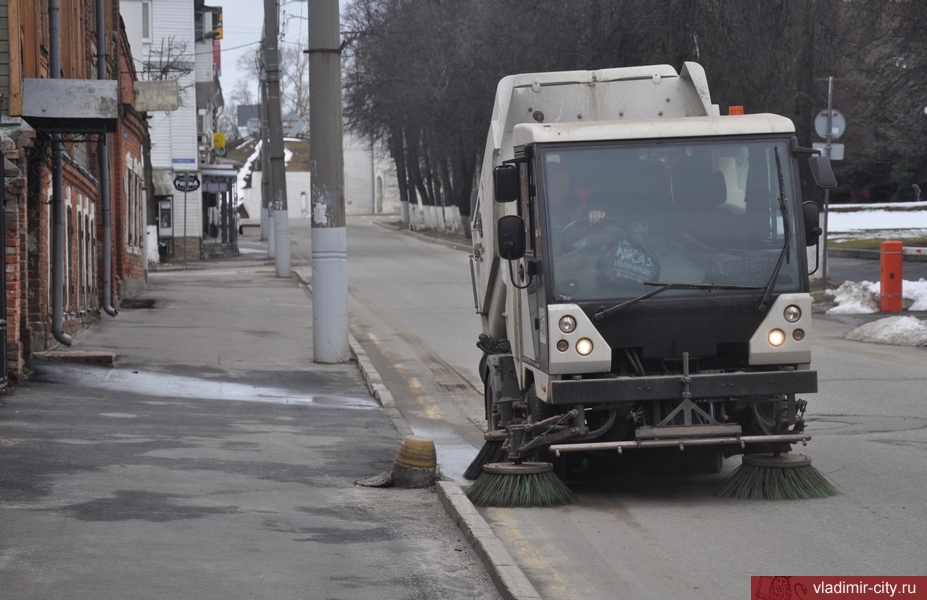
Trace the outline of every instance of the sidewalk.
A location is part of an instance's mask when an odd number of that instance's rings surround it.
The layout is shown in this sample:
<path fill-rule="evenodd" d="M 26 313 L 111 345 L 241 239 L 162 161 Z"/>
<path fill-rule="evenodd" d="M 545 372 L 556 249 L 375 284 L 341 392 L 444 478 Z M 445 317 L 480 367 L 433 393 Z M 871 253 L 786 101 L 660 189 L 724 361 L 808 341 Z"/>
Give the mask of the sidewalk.
<path fill-rule="evenodd" d="M 280 279 L 260 253 L 247 253 L 235 259 L 197 263 L 193 269 L 152 272 L 144 298 L 152 307 L 126 310 L 75 336 L 71 352 L 115 356 L 114 367 L 35 361 L 35 375 L 0 400 L 0 598 L 217 598 L 340 598 L 496 598 L 500 597 L 473 549 L 437 500 L 434 490 L 377 489 L 354 486 L 353 481 L 390 470 L 401 437 L 387 412 L 369 395 L 355 363 L 319 366 L 312 362 L 311 304 L 306 290 L 293 279 Z"/>

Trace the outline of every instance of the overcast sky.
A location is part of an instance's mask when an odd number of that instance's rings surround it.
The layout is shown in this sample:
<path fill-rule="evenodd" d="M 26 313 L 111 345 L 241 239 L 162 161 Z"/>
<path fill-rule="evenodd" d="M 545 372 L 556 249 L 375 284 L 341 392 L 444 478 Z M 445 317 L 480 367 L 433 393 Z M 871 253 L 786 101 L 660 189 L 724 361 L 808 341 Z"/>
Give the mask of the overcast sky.
<path fill-rule="evenodd" d="M 222 57 L 222 71 L 220 79 L 224 95 L 229 99 L 238 81 L 245 76 L 237 71 L 237 60 L 247 52 L 254 52 L 258 47 L 261 37 L 264 17 L 263 0 L 207 0 L 208 6 L 221 6 L 223 10 L 223 37 L 221 41 Z M 280 24 L 285 34 L 285 43 L 306 47 L 308 23 L 306 18 L 308 9 L 307 0 L 281 0 L 281 11 Z M 349 0 L 339 0 L 342 10 Z M 257 83 L 253 82 L 252 91 L 256 97 Z"/>

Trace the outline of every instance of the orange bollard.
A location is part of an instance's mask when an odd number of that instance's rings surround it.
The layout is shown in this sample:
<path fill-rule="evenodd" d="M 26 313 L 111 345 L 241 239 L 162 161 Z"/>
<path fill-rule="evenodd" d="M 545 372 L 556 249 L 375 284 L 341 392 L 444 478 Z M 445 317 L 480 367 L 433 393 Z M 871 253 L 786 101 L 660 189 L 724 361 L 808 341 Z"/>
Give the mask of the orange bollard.
<path fill-rule="evenodd" d="M 893 240 L 887 240 L 880 243 L 880 310 L 884 312 L 903 311 L 902 292 L 903 270 L 903 242 Z"/>

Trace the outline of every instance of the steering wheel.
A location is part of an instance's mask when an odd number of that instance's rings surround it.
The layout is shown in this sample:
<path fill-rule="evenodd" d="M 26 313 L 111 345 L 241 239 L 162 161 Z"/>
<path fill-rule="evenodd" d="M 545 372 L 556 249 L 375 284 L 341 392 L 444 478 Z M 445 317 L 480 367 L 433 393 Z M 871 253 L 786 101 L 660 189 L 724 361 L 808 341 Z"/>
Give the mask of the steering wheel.
<path fill-rule="evenodd" d="M 560 246 L 565 249 L 571 249 L 581 240 L 597 234 L 607 234 L 612 237 L 619 236 L 627 236 L 620 226 L 620 222 L 616 219 L 607 216 L 594 223 L 589 222 L 587 218 L 574 221 L 568 224 L 561 230 L 560 237 Z"/>

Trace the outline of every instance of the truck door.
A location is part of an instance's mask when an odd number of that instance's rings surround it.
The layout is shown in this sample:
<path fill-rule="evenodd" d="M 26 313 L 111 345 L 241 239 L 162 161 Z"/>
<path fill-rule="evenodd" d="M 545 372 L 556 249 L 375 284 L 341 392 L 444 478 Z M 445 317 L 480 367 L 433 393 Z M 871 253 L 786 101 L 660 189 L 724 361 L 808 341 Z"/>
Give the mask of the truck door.
<path fill-rule="evenodd" d="M 526 303 L 523 307 L 522 331 L 523 339 L 523 355 L 526 361 L 546 372 L 547 368 L 546 313 L 545 280 L 542 256 L 540 251 L 541 231 L 538 212 L 536 172 L 532 161 L 527 161 L 520 166 L 522 196 L 520 202 L 520 211 L 526 223 L 527 245 L 525 260 L 525 268 L 533 274 L 525 291 Z"/>

